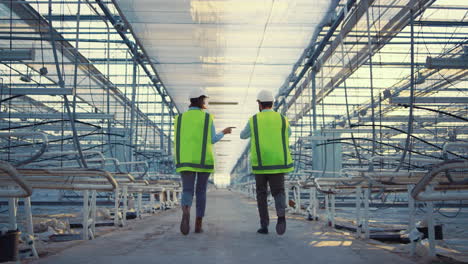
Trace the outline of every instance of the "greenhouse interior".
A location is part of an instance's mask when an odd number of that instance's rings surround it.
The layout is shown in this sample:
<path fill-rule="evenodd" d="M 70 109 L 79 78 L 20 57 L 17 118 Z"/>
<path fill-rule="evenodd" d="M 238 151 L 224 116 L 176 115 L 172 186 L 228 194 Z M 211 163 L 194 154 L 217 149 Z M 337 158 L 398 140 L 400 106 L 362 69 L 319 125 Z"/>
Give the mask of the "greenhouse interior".
<path fill-rule="evenodd" d="M 0 262 L 17 263 L 305 263 L 468 263 L 468 1 L 458 0 L 0 0 Z"/>

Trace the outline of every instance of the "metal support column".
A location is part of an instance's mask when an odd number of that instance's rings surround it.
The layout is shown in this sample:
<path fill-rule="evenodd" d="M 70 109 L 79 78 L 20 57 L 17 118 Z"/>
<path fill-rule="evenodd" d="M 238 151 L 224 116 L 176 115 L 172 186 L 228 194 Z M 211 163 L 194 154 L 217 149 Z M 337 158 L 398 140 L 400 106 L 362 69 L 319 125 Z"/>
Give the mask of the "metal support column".
<path fill-rule="evenodd" d="M 84 190 L 83 193 L 83 202 L 82 217 L 83 215 L 82 222 L 82 240 L 88 240 L 89 238 L 89 232 L 88 234 L 89 228 L 89 224 L 88 220 L 89 214 L 89 192 L 88 190 Z"/>
<path fill-rule="evenodd" d="M 56 48 L 55 37 L 56 32 L 53 27 L 52 20 L 52 0 L 49 0 L 48 4 L 49 24 L 50 43 L 51 43 L 56 70 L 58 79 L 59 79 L 58 83 L 61 88 L 65 89 L 65 83 L 62 75 Z M 68 117 L 69 117 L 72 130 L 73 138 L 74 145 L 79 154 L 79 158 L 78 163 L 83 167 L 87 168 L 87 164 L 82 151 L 77 132 L 75 125 L 75 114 L 70 108 L 70 104 L 68 99 L 66 95 L 64 95 L 64 101 Z"/>
<path fill-rule="evenodd" d="M 414 186 L 415 185 L 409 185 L 407 186 L 408 190 L 408 202 L 409 216 L 408 231 L 407 229 L 408 234 L 411 234 L 416 227 L 415 222 L 415 201 L 411 194 L 411 192 Z M 414 256 L 416 247 L 416 241 L 414 241 L 409 235 L 410 239 L 410 256 Z"/>
<path fill-rule="evenodd" d="M 407 134 L 405 143 L 405 147 L 401 156 L 400 161 L 396 169 L 397 172 L 402 166 L 405 160 L 408 151 L 410 147 L 410 143 L 413 130 L 413 122 L 414 118 L 413 111 L 415 87 L 414 76 L 414 10 L 410 8 L 410 41 L 411 39 L 410 46 L 410 60 L 411 58 L 410 67 L 410 95 L 409 110 L 409 114 L 407 126 Z"/>
<path fill-rule="evenodd" d="M 140 191 L 137 195 L 137 205 L 138 207 L 137 216 L 140 220 L 142 217 L 143 208 L 142 203 L 142 194 Z"/>
<path fill-rule="evenodd" d="M 368 48 L 368 52 L 369 60 L 368 58 L 369 66 L 370 93 L 371 105 L 371 109 L 372 131 L 372 154 L 374 157 L 376 150 L 376 139 L 375 118 L 375 106 L 374 97 L 373 76 L 373 67 L 372 56 L 373 56 L 371 40 L 370 30 L 371 24 L 370 26 L 369 16 L 370 8 L 369 1 L 367 1 L 366 19 L 367 25 Z"/>
<path fill-rule="evenodd" d="M 120 215 L 119 209 L 120 203 L 120 197 L 119 188 L 116 188 L 114 191 L 114 226 L 118 226 L 119 225 Z"/>
<path fill-rule="evenodd" d="M 319 220 L 318 213 L 317 214 L 318 210 L 318 205 L 319 207 L 317 196 L 317 190 L 314 186 L 312 189 L 313 189 L 313 208 L 312 213 L 314 220 Z"/>
<path fill-rule="evenodd" d="M 364 203 L 364 225 L 365 239 L 369 239 L 370 238 L 369 221 L 369 195 L 370 191 L 367 187 L 364 191 L 364 197 L 363 195 Z"/>
<path fill-rule="evenodd" d="M 361 186 L 357 186 L 355 192 L 356 192 L 355 196 L 356 204 L 356 237 L 359 238 L 361 237 L 362 228 L 361 223 L 361 199 L 362 191 Z"/>
<path fill-rule="evenodd" d="M 151 213 L 155 213 L 155 195 L 154 193 L 150 193 L 149 195 L 150 199 L 151 211 Z"/>
<path fill-rule="evenodd" d="M 297 192 L 296 209 L 296 213 L 300 214 L 301 212 L 302 214 L 301 201 L 301 189 L 300 184 L 298 184 L 296 190 L 297 188 Z"/>
<path fill-rule="evenodd" d="M 331 226 L 330 207 L 329 209 L 329 194 L 325 194 L 325 209 L 327 225 L 330 226 Z"/>
<path fill-rule="evenodd" d="M 134 44 L 133 49 L 134 49 L 133 56 L 133 62 L 132 83 L 132 90 L 131 103 L 130 124 L 130 139 L 129 137 L 130 145 L 129 151 L 130 157 L 130 161 L 133 162 L 134 160 L 133 150 L 133 146 L 135 131 L 134 133 L 135 126 L 135 122 L 136 108 L 135 104 L 136 98 L 137 74 L 137 70 L 138 66 L 137 57 L 136 57 L 138 53 L 137 46 L 138 45 Z M 130 165 L 130 169 L 128 170 L 132 171 L 132 165 Z"/>
<path fill-rule="evenodd" d="M 313 129 L 313 133 L 310 134 L 313 136 L 317 129 L 317 115 L 316 104 L 317 100 L 316 87 L 316 71 L 314 70 L 312 70 L 311 80 L 312 98 L 312 117 Z"/>
<path fill-rule="evenodd" d="M 97 206 L 97 194 L 96 190 L 92 190 L 91 197 L 91 217 L 92 221 L 91 226 L 91 232 L 93 239 L 96 233 L 96 224 Z"/>
<path fill-rule="evenodd" d="M 123 204 L 122 221 L 122 225 L 125 226 L 126 224 L 126 220 L 128 208 L 127 199 L 128 201 L 128 190 L 127 186 L 123 186 Z"/>
<path fill-rule="evenodd" d="M 27 234 L 26 241 L 29 246 L 31 250 L 31 254 L 34 258 L 38 258 L 38 254 L 36 249 L 35 247 L 35 243 L 33 223 L 31 206 L 31 202 L 30 197 L 25 197 L 24 200 L 24 206 L 26 221 L 26 228 Z"/>
<path fill-rule="evenodd" d="M 8 201 L 9 220 L 9 230 L 16 230 L 18 229 L 17 222 L 17 198 L 9 198 Z"/>
<path fill-rule="evenodd" d="M 335 216 L 336 212 L 335 207 L 335 195 L 333 192 L 331 195 L 330 193 L 331 210 L 331 227 L 335 228 Z"/>
<path fill-rule="evenodd" d="M 433 211 L 434 207 L 433 205 L 433 201 L 427 201 L 426 204 L 427 224 L 428 230 L 429 250 L 429 256 L 434 257 L 436 256 L 435 247 L 436 246 L 434 224 L 434 215 Z M 434 190 L 432 185 L 429 185 L 426 189 L 426 193 L 431 194 Z"/>

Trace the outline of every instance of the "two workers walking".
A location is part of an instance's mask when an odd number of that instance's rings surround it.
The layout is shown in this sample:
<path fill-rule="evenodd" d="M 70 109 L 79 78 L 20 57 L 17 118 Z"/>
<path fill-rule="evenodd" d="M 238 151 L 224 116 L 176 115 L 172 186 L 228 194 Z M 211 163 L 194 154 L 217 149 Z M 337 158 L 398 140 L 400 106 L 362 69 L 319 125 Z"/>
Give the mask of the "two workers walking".
<path fill-rule="evenodd" d="M 241 139 L 250 139 L 251 163 L 252 171 L 255 175 L 256 185 L 257 202 L 260 219 L 260 228 L 257 232 L 261 234 L 268 234 L 269 219 L 267 198 L 268 196 L 267 187 L 268 183 L 273 197 L 274 197 L 277 216 L 276 232 L 281 235 L 285 233 L 286 227 L 285 211 L 286 207 L 284 180 L 284 174 L 293 171 L 293 163 L 289 148 L 289 138 L 291 131 L 288 121 L 283 115 L 272 110 L 274 98 L 271 92 L 263 90 L 256 96 L 260 112 L 251 117 L 240 135 Z M 183 189 L 181 202 L 182 208 L 182 216 L 180 228 L 182 234 L 187 235 L 190 230 L 190 209 L 192 204 L 194 192 L 196 193 L 196 208 L 195 233 L 203 232 L 202 221 L 205 212 L 207 183 L 209 176 L 214 170 L 213 144 L 222 139 L 224 135 L 232 133 L 232 127 L 225 128 L 222 132 L 216 133 L 212 115 L 203 111 L 206 107 L 205 100 L 208 96 L 203 89 L 195 89 L 189 94 L 190 104 L 189 110 L 177 116 L 174 121 L 175 141 L 175 157 L 176 171 L 181 173 Z"/>

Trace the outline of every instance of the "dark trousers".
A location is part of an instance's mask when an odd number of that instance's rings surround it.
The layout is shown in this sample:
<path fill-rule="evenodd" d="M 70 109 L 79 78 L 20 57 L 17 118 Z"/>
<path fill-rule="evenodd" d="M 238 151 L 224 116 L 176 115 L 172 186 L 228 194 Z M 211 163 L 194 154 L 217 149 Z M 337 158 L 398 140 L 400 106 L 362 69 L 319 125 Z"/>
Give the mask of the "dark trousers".
<path fill-rule="evenodd" d="M 284 173 L 280 173 L 278 174 L 256 174 L 255 173 L 257 202 L 260 220 L 261 227 L 268 227 L 269 223 L 268 205 L 267 201 L 268 193 L 268 183 L 269 183 L 272 196 L 274 197 L 277 216 L 280 217 L 285 216 L 286 202 L 285 198 L 284 179 Z"/>

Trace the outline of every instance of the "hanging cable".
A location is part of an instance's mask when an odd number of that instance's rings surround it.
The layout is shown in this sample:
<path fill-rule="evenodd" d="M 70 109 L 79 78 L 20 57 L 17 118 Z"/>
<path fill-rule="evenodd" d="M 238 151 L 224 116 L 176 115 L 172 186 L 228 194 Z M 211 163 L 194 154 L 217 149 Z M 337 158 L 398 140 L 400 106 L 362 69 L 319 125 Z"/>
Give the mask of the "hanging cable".
<path fill-rule="evenodd" d="M 419 137 L 413 135 L 408 134 L 408 132 L 401 129 L 396 128 L 391 126 L 384 125 L 380 126 L 382 127 L 397 131 L 401 133 L 406 134 L 413 138 L 422 142 L 439 150 L 443 150 L 443 148 L 438 146 L 423 139 Z M 447 151 L 447 153 L 454 155 L 460 158 L 467 159 L 467 158 L 457 154 L 450 151 Z M 372 125 L 357 124 L 353 124 L 353 127 L 366 126 L 370 126 Z"/>
<path fill-rule="evenodd" d="M 26 95 L 16 95 L 14 96 L 13 96 L 0 100 L 0 107 L 2 102 L 3 103 L 14 99 L 17 98 L 24 96 Z"/>
<path fill-rule="evenodd" d="M 351 140 L 351 138 L 341 138 L 337 139 L 330 139 L 325 143 L 318 144 L 317 146 L 332 144 L 338 144 L 342 143 L 341 141 L 347 140 Z M 414 153 L 419 155 L 436 159 L 441 159 L 442 161 L 442 158 L 435 156 L 427 154 L 413 150 L 408 150 L 412 153 Z M 382 144 L 382 145 L 394 148 L 394 149 L 403 150 L 403 148 L 395 145 L 378 141 L 377 140 L 376 144 Z M 368 141 L 371 142 L 372 140 L 373 139 L 363 138 L 355 138 L 358 140 Z"/>
<path fill-rule="evenodd" d="M 441 114 L 443 114 L 454 118 L 468 122 L 468 118 L 467 118 L 457 115 L 443 111 L 429 108 L 413 105 L 413 108 L 418 109 L 425 110 L 438 113 Z M 396 105 L 404 107 L 406 108 L 411 106 L 408 104 L 398 104 Z"/>
<path fill-rule="evenodd" d="M 79 162 L 80 166 L 87 168 L 88 167 L 86 161 L 82 152 L 75 125 L 75 115 L 70 108 L 70 104 L 66 95 L 64 95 L 64 100 L 67 113 L 69 117 L 73 135 L 73 140 L 75 147 L 79 154 Z M 49 13 L 48 11 L 49 17 L 49 31 L 51 42 L 54 59 L 56 67 L 57 75 L 59 79 L 59 87 L 64 88 L 65 84 L 62 76 L 57 53 L 55 39 L 55 31 L 52 24 L 52 0 L 49 0 Z"/>
<path fill-rule="evenodd" d="M 5 130 L 24 129 L 22 128 L 34 127 L 48 124 L 57 123 L 69 122 L 71 120 L 65 119 L 61 119 L 63 120 L 57 120 L 41 122 L 36 123 L 28 125 L 24 125 L 13 127 L 4 128 L 0 128 L 0 131 Z M 98 130 L 103 128 L 100 126 L 85 122 L 77 120 L 75 120 L 75 123 L 83 124 L 89 126 L 94 127 Z"/>

